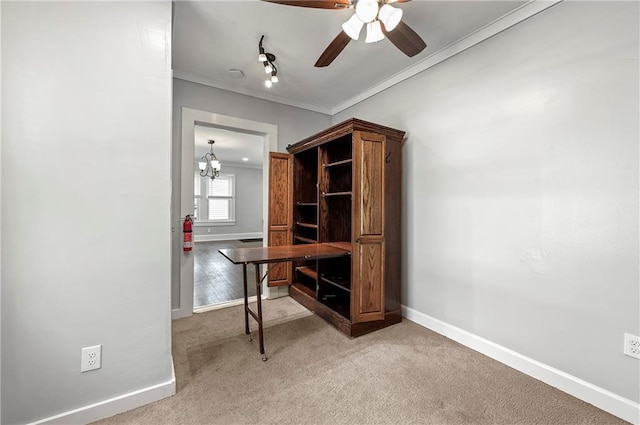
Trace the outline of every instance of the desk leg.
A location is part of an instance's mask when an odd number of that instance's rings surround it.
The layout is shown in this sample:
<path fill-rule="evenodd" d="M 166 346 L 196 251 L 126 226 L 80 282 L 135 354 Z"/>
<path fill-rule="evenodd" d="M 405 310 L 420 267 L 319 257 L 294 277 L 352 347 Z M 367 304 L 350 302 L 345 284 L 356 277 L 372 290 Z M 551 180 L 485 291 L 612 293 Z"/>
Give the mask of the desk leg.
<path fill-rule="evenodd" d="M 243 262 L 243 284 L 244 304 L 244 308 L 245 330 L 245 334 L 249 335 L 249 341 L 252 341 L 249 324 L 248 301 L 248 293 L 247 270 L 247 264 Z"/>
<path fill-rule="evenodd" d="M 263 335 L 263 321 L 262 317 L 261 294 L 261 287 L 260 268 L 260 264 L 255 264 L 256 282 L 257 313 L 258 317 L 259 332 L 259 336 L 260 354 L 262 354 L 262 360 L 265 361 L 267 360 L 265 353 Z"/>

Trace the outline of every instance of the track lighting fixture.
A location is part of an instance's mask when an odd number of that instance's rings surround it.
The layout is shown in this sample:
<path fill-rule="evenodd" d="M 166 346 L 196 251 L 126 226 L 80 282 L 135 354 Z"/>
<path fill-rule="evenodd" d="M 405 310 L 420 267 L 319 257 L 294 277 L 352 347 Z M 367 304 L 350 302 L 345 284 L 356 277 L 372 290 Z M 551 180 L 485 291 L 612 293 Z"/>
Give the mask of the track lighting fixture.
<path fill-rule="evenodd" d="M 266 74 L 270 74 L 270 78 L 265 81 L 265 86 L 269 89 L 275 82 L 276 84 L 279 80 L 277 76 L 277 69 L 274 63 L 276 59 L 275 55 L 271 53 L 265 51 L 262 44 L 263 43 L 264 35 L 262 36 L 259 43 L 259 54 L 258 59 L 264 66 L 264 71 Z"/>

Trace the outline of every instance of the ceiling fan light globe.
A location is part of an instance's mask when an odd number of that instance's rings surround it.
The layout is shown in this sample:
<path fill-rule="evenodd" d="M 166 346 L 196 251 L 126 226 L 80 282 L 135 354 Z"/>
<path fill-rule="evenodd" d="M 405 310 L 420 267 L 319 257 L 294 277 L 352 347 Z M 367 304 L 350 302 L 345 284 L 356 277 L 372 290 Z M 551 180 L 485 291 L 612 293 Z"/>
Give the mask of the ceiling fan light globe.
<path fill-rule="evenodd" d="M 262 53 L 260 53 L 258 57 L 258 61 L 262 62 L 266 62 L 267 60 L 266 54 Z"/>
<path fill-rule="evenodd" d="M 382 33 L 380 21 L 376 20 L 376 21 L 367 24 L 367 35 L 365 41 L 367 43 L 372 43 L 380 41 L 384 39 L 384 34 Z"/>
<path fill-rule="evenodd" d="M 355 13 L 349 20 L 342 24 L 342 28 L 345 33 L 353 40 L 358 40 L 361 30 L 364 24 L 364 22 L 360 20 Z"/>
<path fill-rule="evenodd" d="M 395 8 L 388 4 L 384 4 L 381 8 L 379 12 L 379 18 L 384 25 L 387 31 L 391 31 L 397 27 L 401 20 L 403 15 L 403 11 L 401 9 Z"/>
<path fill-rule="evenodd" d="M 270 80 L 272 83 L 276 83 L 279 82 L 279 79 L 277 75 L 272 75 Z"/>
<path fill-rule="evenodd" d="M 355 12 L 358 17 L 361 21 L 365 23 L 369 23 L 373 21 L 377 17 L 378 13 L 378 4 L 377 0 L 359 0 L 356 4 L 355 8 Z"/>
<path fill-rule="evenodd" d="M 266 74 L 271 74 L 273 71 L 273 69 L 271 65 L 269 64 L 267 65 L 266 65 L 264 69 Z"/>
<path fill-rule="evenodd" d="M 202 171 L 204 171 L 206 168 L 206 162 L 198 162 L 199 169 Z"/>
<path fill-rule="evenodd" d="M 264 83 L 267 88 L 268 88 L 272 87 L 272 83 L 273 84 L 271 80 L 266 80 L 265 83 Z"/>

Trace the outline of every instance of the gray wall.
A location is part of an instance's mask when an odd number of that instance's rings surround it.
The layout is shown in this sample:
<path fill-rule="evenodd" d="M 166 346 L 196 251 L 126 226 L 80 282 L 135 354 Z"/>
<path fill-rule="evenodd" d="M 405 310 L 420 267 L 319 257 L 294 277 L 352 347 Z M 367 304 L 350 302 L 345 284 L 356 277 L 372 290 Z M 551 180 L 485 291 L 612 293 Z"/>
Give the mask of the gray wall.
<path fill-rule="evenodd" d="M 2 424 L 30 422 L 172 381 L 170 294 L 170 153 L 171 98 L 170 41 L 171 4 L 167 2 L 73 2 L 63 3 L 1 2 L 2 11 L 2 259 Z M 81 347 L 102 344 L 102 369 L 80 373 Z"/>
<path fill-rule="evenodd" d="M 0 424 L 2 421 L 2 372 L 1 374 L 2 366 L 2 328 L 1 324 L 2 312 L 2 255 L 2 213 L 2 174 L 2 138 L 0 137 Z M 2 44 L 2 33 L 1 29 L 2 15 L 2 7 L 0 4 L 0 47 Z M 2 134 L 2 103 L 5 103 L 0 101 L 0 135 Z M 1 62 L 1 52 L 0 54 L 0 84 L 1 82 L 2 75 Z M 1 90 L 1 83 L 0 85 L 0 92 Z"/>
<path fill-rule="evenodd" d="M 404 305 L 501 345 L 636 402 L 640 401 L 639 361 L 622 354 L 624 332 L 640 335 L 638 220 L 639 169 L 638 2 L 564 2 L 460 54 L 333 117 L 334 124 L 352 115 L 408 131 L 404 152 Z"/>
<path fill-rule="evenodd" d="M 199 225 L 194 228 L 194 234 L 195 240 L 204 239 L 213 237 L 220 241 L 221 235 L 235 234 L 258 234 L 262 235 L 263 230 L 262 226 L 263 214 L 263 169 L 243 167 L 228 165 L 223 163 L 223 174 L 235 174 L 235 214 L 236 222 L 234 225 L 200 226 Z"/>
<path fill-rule="evenodd" d="M 174 78 L 173 83 L 173 133 L 172 166 L 173 189 L 172 194 L 172 224 L 175 229 L 181 229 L 180 204 L 181 136 L 181 108 L 185 107 L 255 121 L 278 125 L 278 150 L 283 153 L 287 146 L 331 126 L 331 116 L 256 98 Z M 173 235 L 172 249 L 177 253 L 172 256 L 172 308 L 177 310 L 180 306 L 180 268 L 181 232 L 177 231 Z"/>
<path fill-rule="evenodd" d="M 180 143 L 180 130 L 181 108 L 186 107 L 251 120 L 278 125 L 279 151 L 284 151 L 287 146 L 324 129 L 331 124 L 331 117 L 327 115 L 252 97 L 174 78 L 173 88 L 173 134 L 174 146 Z"/>
<path fill-rule="evenodd" d="M 638 402 L 638 361 L 622 355 L 622 332 L 640 334 L 638 272 L 638 3 L 565 2 L 332 118 L 175 79 L 173 158 L 175 183 L 180 161 L 180 107 L 185 106 L 278 125 L 281 152 L 286 145 L 352 116 L 408 130 L 404 167 L 404 303 L 410 307 Z M 171 377 L 169 290 L 169 123 L 170 106 L 169 52 L 139 43 L 141 28 L 169 39 L 169 3 L 2 3 L 2 71 L 1 220 L 1 314 L 2 424 L 29 422 L 167 381 Z M 80 374 L 80 347 L 99 343 L 104 345 L 102 370 Z M 140 163 L 156 163 L 152 184 Z M 45 183 L 47 191 L 34 191 Z"/>

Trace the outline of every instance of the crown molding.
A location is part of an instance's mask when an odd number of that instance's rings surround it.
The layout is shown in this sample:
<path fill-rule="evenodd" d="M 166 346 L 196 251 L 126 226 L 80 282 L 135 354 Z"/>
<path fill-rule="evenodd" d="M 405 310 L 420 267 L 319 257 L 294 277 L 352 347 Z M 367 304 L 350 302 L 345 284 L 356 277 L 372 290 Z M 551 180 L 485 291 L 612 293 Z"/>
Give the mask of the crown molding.
<path fill-rule="evenodd" d="M 262 92 L 252 90 L 243 88 L 231 88 L 226 84 L 224 82 L 204 77 L 178 70 L 173 70 L 173 78 L 195 83 L 241 94 L 286 105 L 324 114 L 329 116 L 331 113 L 331 108 L 328 108 L 316 105 L 293 101 L 276 95 L 266 94 Z"/>
<path fill-rule="evenodd" d="M 469 35 L 432 54 L 414 65 L 394 75 L 386 80 L 355 96 L 331 108 L 332 116 L 385 90 L 466 50 L 549 8 L 564 0 L 530 0 L 529 2 L 495 20 Z"/>
<path fill-rule="evenodd" d="M 430 68 L 486 40 L 526 20 L 563 1 L 564 0 L 531 0 L 528 2 L 488 24 L 476 31 L 428 56 L 410 67 L 373 86 L 357 95 L 333 106 L 322 106 L 297 102 L 275 95 L 242 88 L 231 88 L 223 82 L 203 77 L 178 70 L 173 70 L 173 77 L 182 80 L 196 83 L 242 94 L 332 116 Z"/>

